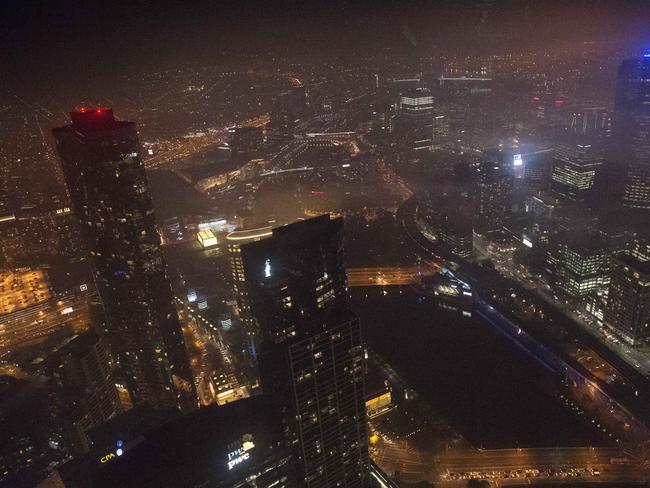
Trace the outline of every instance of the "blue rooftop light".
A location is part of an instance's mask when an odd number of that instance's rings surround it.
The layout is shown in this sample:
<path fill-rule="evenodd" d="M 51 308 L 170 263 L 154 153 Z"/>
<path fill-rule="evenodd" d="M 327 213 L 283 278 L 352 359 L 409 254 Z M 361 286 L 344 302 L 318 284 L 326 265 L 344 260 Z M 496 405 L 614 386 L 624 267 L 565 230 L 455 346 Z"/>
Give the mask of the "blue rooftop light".
<path fill-rule="evenodd" d="M 650 58 L 650 48 L 649 50 L 645 50 L 643 53 L 643 57 L 646 58 Z"/>

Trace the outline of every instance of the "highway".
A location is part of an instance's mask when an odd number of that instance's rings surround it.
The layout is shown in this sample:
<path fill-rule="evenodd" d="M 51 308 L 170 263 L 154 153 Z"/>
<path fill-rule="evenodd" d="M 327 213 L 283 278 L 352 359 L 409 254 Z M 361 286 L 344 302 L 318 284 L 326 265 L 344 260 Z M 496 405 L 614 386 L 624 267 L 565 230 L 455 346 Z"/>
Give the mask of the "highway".
<path fill-rule="evenodd" d="M 257 117 L 245 120 L 235 124 L 215 130 L 206 131 L 204 134 L 191 137 L 182 138 L 175 141 L 168 141 L 163 149 L 155 150 L 153 155 L 144 155 L 144 163 L 146 168 L 153 168 L 163 166 L 177 160 L 186 158 L 190 156 L 201 152 L 211 147 L 222 143 L 226 141 L 228 136 L 228 129 L 234 127 L 250 126 L 261 127 L 267 124 L 270 120 L 268 115 L 262 115 Z"/>
<path fill-rule="evenodd" d="M 475 471 L 483 472 L 524 470 L 529 469 L 561 468 L 565 466 L 582 467 L 609 465 L 612 458 L 625 458 L 617 448 L 570 447 L 566 448 L 505 449 L 487 450 L 476 450 L 460 452 L 449 452 L 437 457 L 437 462 L 441 470 L 448 473 L 455 472 L 457 473 Z"/>
<path fill-rule="evenodd" d="M 575 482 L 596 482 L 619 481 L 637 482 L 647 480 L 650 473 L 647 467 L 628 457 L 616 448 L 575 447 L 565 448 L 534 448 L 487 450 L 454 449 L 436 456 L 431 451 L 417 447 L 404 440 L 392 440 L 384 437 L 372 450 L 372 458 L 388 475 L 398 475 L 400 480 L 407 482 L 429 481 L 436 486 L 466 486 L 467 480 L 474 478 L 491 480 L 496 486 L 508 484 L 541 484 Z M 612 465 L 611 459 L 616 460 Z"/>
<path fill-rule="evenodd" d="M 435 273 L 440 269 L 438 265 L 426 263 L 420 266 L 406 267 L 370 267 L 348 268 L 347 272 L 348 278 L 348 283 L 349 287 L 368 286 L 408 285 L 418 283 L 421 275 L 427 275 Z"/>

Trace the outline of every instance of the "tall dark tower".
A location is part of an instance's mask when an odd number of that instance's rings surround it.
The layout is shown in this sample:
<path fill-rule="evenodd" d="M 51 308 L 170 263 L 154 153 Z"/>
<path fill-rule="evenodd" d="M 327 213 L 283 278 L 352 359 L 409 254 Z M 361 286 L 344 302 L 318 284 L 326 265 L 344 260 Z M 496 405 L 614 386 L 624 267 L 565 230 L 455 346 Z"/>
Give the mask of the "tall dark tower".
<path fill-rule="evenodd" d="M 615 104 L 615 124 L 614 128 L 616 151 L 627 169 L 626 174 L 623 202 L 627 207 L 646 209 L 650 209 L 650 52 L 646 51 L 641 58 L 625 60 L 619 68 Z"/>
<path fill-rule="evenodd" d="M 501 229 L 509 216 L 512 202 L 513 180 L 512 163 L 509 163 L 502 158 L 492 158 L 492 160 L 484 161 L 477 170 L 476 177 L 477 182 L 476 201 L 476 219 L 475 228 L 478 234 L 483 234 Z"/>
<path fill-rule="evenodd" d="M 53 131 L 70 195 L 94 269 L 95 280 L 107 315 L 107 334 L 121 371 L 136 404 L 147 403 L 157 408 L 178 407 L 187 410 L 198 406 L 190 367 L 156 228 L 153 209 L 135 125 L 131 122 L 115 120 L 111 109 L 91 109 L 82 109 L 71 113 L 72 124 Z"/>
<path fill-rule="evenodd" d="M 615 330 L 624 340 L 633 345 L 642 344 L 650 338 L 650 261 L 642 261 L 631 255 L 623 254 L 618 257 L 611 279 L 607 306 L 604 313 L 605 323 Z"/>
<path fill-rule="evenodd" d="M 349 309 L 341 219 L 330 220 L 329 214 L 320 217 L 274 229 L 272 237 L 241 246 L 241 254 L 252 311 L 259 323 L 263 337 L 259 355 L 260 378 L 264 393 L 272 396 L 277 406 L 283 411 L 288 435 L 297 448 L 298 474 L 308 488 L 367 486 L 368 472 L 367 424 L 364 397 L 364 357 L 359 320 Z"/>

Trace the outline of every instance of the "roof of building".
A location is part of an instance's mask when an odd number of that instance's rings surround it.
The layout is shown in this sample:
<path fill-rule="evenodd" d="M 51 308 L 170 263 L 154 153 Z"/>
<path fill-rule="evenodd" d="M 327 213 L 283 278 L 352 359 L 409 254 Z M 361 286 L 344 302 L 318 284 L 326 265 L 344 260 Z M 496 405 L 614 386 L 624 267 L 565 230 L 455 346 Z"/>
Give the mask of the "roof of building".
<path fill-rule="evenodd" d="M 256 449 L 251 450 L 249 468 L 267 456 L 269 446 L 277 446 L 282 440 L 282 428 L 279 415 L 265 396 L 257 396 L 222 406 L 211 405 L 184 416 L 179 416 L 129 441 L 123 440 L 122 454 L 114 455 L 119 447 L 117 437 L 114 450 L 92 450 L 81 460 L 68 463 L 60 470 L 64 481 L 72 481 L 71 486 L 115 487 L 174 486 L 198 486 L 211 481 L 211 486 L 226 486 L 229 479 L 237 479 L 247 471 L 243 464 L 240 469 L 228 468 L 229 453 L 235 449 L 235 445 L 240 445 L 242 437 L 250 435 Z"/>
<path fill-rule="evenodd" d="M 618 256 L 618 260 L 622 263 L 628 266 L 638 272 L 644 275 L 650 275 L 650 261 L 642 261 L 629 254 L 623 254 Z"/>

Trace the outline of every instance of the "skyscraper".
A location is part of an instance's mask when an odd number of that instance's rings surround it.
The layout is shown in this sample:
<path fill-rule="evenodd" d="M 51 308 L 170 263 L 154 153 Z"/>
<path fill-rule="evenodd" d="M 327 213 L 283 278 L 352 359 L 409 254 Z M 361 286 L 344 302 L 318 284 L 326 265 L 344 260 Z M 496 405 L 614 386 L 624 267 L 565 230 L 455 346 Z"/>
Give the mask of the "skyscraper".
<path fill-rule="evenodd" d="M 398 126 L 403 133 L 403 141 L 406 147 L 415 151 L 431 149 L 433 142 L 434 126 L 433 97 L 428 89 L 424 88 L 416 88 L 401 95 L 400 100 L 400 117 Z"/>
<path fill-rule="evenodd" d="M 613 253 L 611 245 L 595 235 L 584 233 L 578 235 L 571 232 L 557 234 L 551 238 L 550 247 L 547 254 L 546 267 L 552 284 L 556 290 L 574 298 L 581 298 L 592 292 L 605 288 L 609 283 Z"/>
<path fill-rule="evenodd" d="M 477 187 L 476 203 L 477 205 L 475 231 L 480 234 L 501 229 L 511 211 L 511 206 L 514 176 L 511 166 L 508 162 L 495 159 L 491 161 L 486 161 L 481 164 L 476 173 Z"/>
<path fill-rule="evenodd" d="M 96 284 L 106 312 L 108 337 L 124 380 L 127 384 L 136 404 L 145 402 L 157 408 L 178 407 L 189 409 L 197 405 L 194 384 L 161 248 L 135 125 L 131 122 L 115 120 L 111 109 L 82 109 L 71 113 L 72 124 L 53 131 L 70 195 L 93 266 Z"/>
<path fill-rule="evenodd" d="M 359 320 L 349 309 L 343 245 L 342 220 L 323 216 L 274 229 L 272 237 L 240 247 L 252 311 L 261 326 L 263 340 L 258 358 L 263 391 L 273 396 L 278 407 L 284 410 L 288 436 L 295 440 L 300 476 L 306 487 L 366 487 L 368 468 L 367 429 L 364 396 L 364 357 Z"/>
<path fill-rule="evenodd" d="M 650 338 L 650 261 L 642 261 L 630 255 L 622 254 L 617 260 L 610 284 L 607 304 L 604 315 L 605 322 L 622 336 L 628 342 L 635 345 Z"/>
<path fill-rule="evenodd" d="M 650 209 L 650 52 L 646 51 L 641 58 L 624 60 L 619 68 L 615 104 L 615 137 L 616 151 L 620 160 L 626 166 L 626 175 L 623 199 L 624 205 L 634 208 Z"/>
<path fill-rule="evenodd" d="M 248 355 L 251 359 L 255 360 L 257 356 L 257 350 L 259 339 L 259 326 L 252 312 L 249 300 L 241 254 L 241 246 L 247 243 L 254 242 L 272 236 L 272 231 L 271 227 L 260 227 L 260 228 L 236 230 L 226 236 L 230 258 L 231 270 L 237 303 L 239 318 L 242 323 L 243 329 L 244 340 Z"/>
<path fill-rule="evenodd" d="M 590 195 L 593 189 L 597 171 L 603 163 L 603 155 L 597 146 L 589 141 L 576 138 L 571 138 L 570 140 L 564 141 L 556 146 L 555 157 L 551 178 L 551 189 L 559 196 L 572 201 L 585 201 Z"/>

